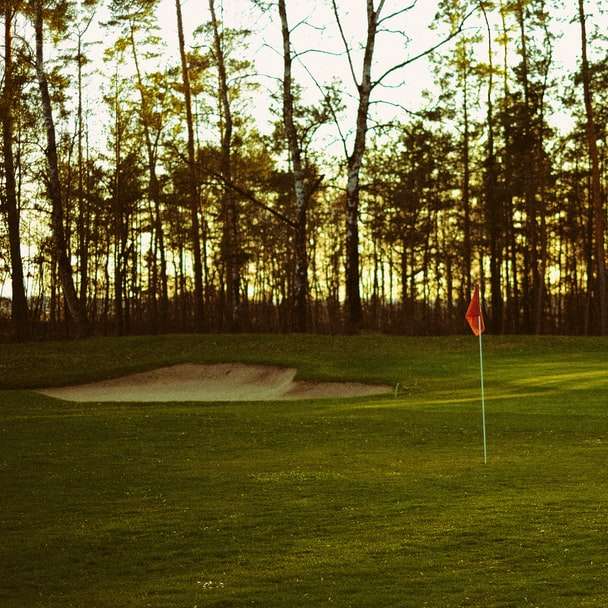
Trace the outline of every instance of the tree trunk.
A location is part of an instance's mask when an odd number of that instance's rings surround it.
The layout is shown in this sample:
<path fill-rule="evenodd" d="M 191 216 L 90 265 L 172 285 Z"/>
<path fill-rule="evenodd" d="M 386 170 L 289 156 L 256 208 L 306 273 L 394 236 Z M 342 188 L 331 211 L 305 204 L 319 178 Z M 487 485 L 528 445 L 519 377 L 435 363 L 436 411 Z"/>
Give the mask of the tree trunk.
<path fill-rule="evenodd" d="M 4 87 L 2 105 L 3 150 L 6 197 L 6 208 L 11 264 L 11 278 L 12 294 L 11 313 L 15 337 L 19 340 L 26 339 L 28 331 L 28 308 L 24 285 L 23 268 L 21 253 L 20 224 L 16 187 L 13 151 L 13 121 L 12 106 L 15 93 L 13 89 L 12 66 L 12 21 L 14 13 L 10 0 L 6 0 L 4 8 L 5 42 L 5 52 Z"/>
<path fill-rule="evenodd" d="M 581 31 L 582 63 L 582 77 L 585 107 L 587 121 L 586 128 L 588 151 L 591 164 L 591 198 L 594 220 L 594 229 L 593 233 L 594 239 L 597 276 L 597 286 L 599 293 L 599 330 L 601 335 L 606 335 L 608 317 L 606 283 L 605 254 L 605 213 L 601 194 L 600 175 L 597 142 L 591 86 L 591 81 L 587 56 L 587 39 L 584 4 L 584 0 L 579 0 L 579 19 Z"/>
<path fill-rule="evenodd" d="M 123 284 L 122 259 L 120 241 L 121 240 L 117 239 L 114 249 L 114 314 L 116 326 L 116 334 L 121 337 L 125 332 L 123 297 Z"/>
<path fill-rule="evenodd" d="M 82 34 L 79 30 L 77 45 L 77 57 L 76 55 L 77 67 L 78 94 L 77 101 L 77 135 L 78 191 L 77 197 L 78 203 L 78 255 L 80 270 L 80 275 L 79 296 L 83 307 L 86 311 L 87 303 L 88 275 L 89 258 L 88 253 L 88 202 L 85 202 L 84 191 L 83 134 L 83 114 L 82 95 L 83 91 L 82 80 L 82 68 L 84 59 L 82 53 Z"/>
<path fill-rule="evenodd" d="M 296 202 L 295 245 L 295 327 L 296 331 L 303 332 L 307 330 L 308 288 L 307 219 L 307 208 L 308 198 L 306 192 L 301 150 L 293 115 L 294 111 L 294 106 L 292 86 L 292 61 L 290 43 L 290 36 L 285 5 L 285 0 L 279 0 L 279 9 L 282 27 L 284 68 L 283 75 L 283 117 L 292 167 L 293 184 Z"/>
<path fill-rule="evenodd" d="M 224 185 L 223 194 L 223 210 L 224 216 L 222 240 L 222 252 L 226 268 L 227 292 L 226 320 L 229 331 L 238 331 L 240 324 L 240 252 L 238 230 L 238 212 L 235 194 L 228 186 Z M 232 147 L 233 121 L 229 98 L 225 56 L 215 10 L 215 0 L 209 0 L 209 8 L 212 22 L 214 50 L 218 66 L 219 80 L 219 94 L 223 117 L 220 117 L 220 130 L 222 134 L 221 151 L 221 173 L 225 183 L 232 184 L 232 161 L 231 157 Z"/>
<path fill-rule="evenodd" d="M 360 290 L 359 236 L 359 228 L 358 224 L 360 191 L 359 177 L 366 145 L 367 126 L 370 97 L 372 88 L 371 71 L 379 14 L 382 9 L 384 2 L 380 2 L 378 9 L 374 11 L 373 0 L 367 0 L 367 33 L 363 61 L 361 82 L 356 82 L 359 98 L 356 119 L 356 129 L 353 149 L 347 160 L 346 211 L 345 266 L 346 310 L 346 328 L 349 333 L 355 333 L 359 331 L 362 320 L 362 312 Z M 332 0 L 334 12 L 339 23 L 336 1 Z"/>
<path fill-rule="evenodd" d="M 492 327 L 495 333 L 503 333 L 503 302 L 501 286 L 502 246 L 501 247 L 502 238 L 500 221 L 502 217 L 500 206 L 500 200 L 497 194 L 497 166 L 494 145 L 494 125 L 492 96 L 493 92 L 493 75 L 492 34 L 484 5 L 480 4 L 482 9 L 487 30 L 487 35 L 489 70 L 487 97 L 487 153 L 484 185 L 488 227 L 488 233 L 490 249 L 490 278 L 492 309 Z"/>
<path fill-rule="evenodd" d="M 462 192 L 464 217 L 463 218 L 463 244 L 464 280 L 466 287 L 466 298 L 469 299 L 471 292 L 471 268 L 472 258 L 471 235 L 470 196 L 470 134 L 468 108 L 468 73 L 465 66 L 463 73 L 463 118 L 464 122 L 463 145 L 463 183 Z"/>
<path fill-rule="evenodd" d="M 534 314 L 535 295 L 539 288 L 538 255 L 537 247 L 538 237 L 536 198 L 536 189 L 533 160 L 532 147 L 531 103 L 528 70 L 527 37 L 526 29 L 524 0 L 518 0 L 517 7 L 517 13 L 520 31 L 522 67 L 522 75 L 524 94 L 524 122 L 523 181 L 526 216 L 526 223 L 527 245 L 524 251 L 525 266 L 523 287 L 524 313 L 525 331 L 530 333 L 532 329 Z"/>
<path fill-rule="evenodd" d="M 539 101 L 540 129 L 538 150 L 534 164 L 539 167 L 538 183 L 539 193 L 540 239 L 539 278 L 538 288 L 535 295 L 536 299 L 535 307 L 535 333 L 540 335 L 543 331 L 546 293 L 546 277 L 548 249 L 547 220 L 546 222 L 547 208 L 546 176 L 547 172 L 544 151 L 544 133 L 545 99 L 547 89 L 549 72 L 552 59 L 551 46 L 549 50 L 545 66 L 544 76 Z M 551 41 L 546 22 L 544 26 L 545 34 L 545 44 Z"/>
<path fill-rule="evenodd" d="M 156 253 L 160 256 L 160 303 L 159 328 L 163 332 L 168 321 L 168 285 L 166 253 L 160 203 L 160 190 L 156 168 L 156 153 L 153 145 L 148 122 L 148 105 L 144 89 L 135 39 L 133 22 L 130 26 L 131 45 L 140 96 L 140 117 L 144 132 L 148 165 L 148 195 L 153 206 L 153 211 L 151 215 L 151 222 L 154 228 L 156 248 L 154 257 L 152 261 L 153 267 L 153 306 L 156 311 L 157 286 L 158 276 Z M 155 325 L 158 320 L 154 319 Z"/>
<path fill-rule="evenodd" d="M 67 255 L 67 249 L 63 221 L 63 204 L 59 174 L 55 130 L 47 77 L 44 68 L 43 50 L 44 46 L 43 29 L 43 0 L 37 0 L 35 4 L 36 67 L 37 77 L 41 97 L 47 141 L 46 155 L 49 171 L 49 178 L 48 191 L 52 206 L 51 217 L 53 236 L 53 245 L 58 263 L 59 276 L 66 302 L 70 313 L 76 325 L 76 332 L 79 337 L 88 334 L 89 329 L 85 310 L 78 298 L 74 284 L 71 265 Z"/>
<path fill-rule="evenodd" d="M 513 164 L 511 156 L 507 155 L 504 162 L 504 173 L 506 177 L 503 186 L 504 193 L 501 199 L 503 210 L 502 220 L 504 227 L 506 266 L 507 305 L 507 312 L 504 317 L 503 326 L 507 326 L 511 330 L 517 332 L 520 326 L 520 307 L 519 284 L 517 257 L 517 247 L 514 223 L 513 194 L 508 181 L 513 172 Z M 506 117 L 508 113 L 508 103 L 510 98 L 509 81 L 509 65 L 508 61 L 509 53 L 508 43 L 509 39 L 509 32 L 505 16 L 509 7 L 500 1 L 500 11 L 502 27 L 503 61 L 503 94 L 504 104 L 503 133 L 505 149 L 509 148 L 511 136 L 510 129 L 510 124 Z"/>
<path fill-rule="evenodd" d="M 203 287 L 199 221 L 199 211 L 198 190 L 196 180 L 197 174 L 195 160 L 194 132 L 193 123 L 191 93 L 189 77 L 189 72 L 185 47 L 181 6 L 181 0 L 175 0 L 179 46 L 180 54 L 186 114 L 188 138 L 188 152 L 189 188 L 191 223 L 191 236 L 193 244 L 194 288 L 194 298 L 195 326 L 197 331 L 203 331 Z"/>

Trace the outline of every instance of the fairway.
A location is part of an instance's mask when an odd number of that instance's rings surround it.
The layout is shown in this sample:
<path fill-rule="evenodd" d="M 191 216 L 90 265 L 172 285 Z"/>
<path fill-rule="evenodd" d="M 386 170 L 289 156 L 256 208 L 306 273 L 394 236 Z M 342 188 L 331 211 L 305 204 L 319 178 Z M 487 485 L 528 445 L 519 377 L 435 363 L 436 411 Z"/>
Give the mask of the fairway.
<path fill-rule="evenodd" d="M 0 604 L 3 608 L 242 607 L 520 607 L 606 607 L 608 596 L 608 338 L 492 336 L 484 337 L 488 464 L 483 466 L 477 340 L 471 336 L 420 338 L 378 336 L 246 335 L 200 335 L 93 339 L 74 342 L 3 345 L 0 368 Z M 99 381 L 176 364 L 246 363 L 297 368 L 297 380 L 401 385 L 398 395 L 300 401 L 217 403 L 83 403 L 62 401 L 35 393 L 29 389 Z"/>

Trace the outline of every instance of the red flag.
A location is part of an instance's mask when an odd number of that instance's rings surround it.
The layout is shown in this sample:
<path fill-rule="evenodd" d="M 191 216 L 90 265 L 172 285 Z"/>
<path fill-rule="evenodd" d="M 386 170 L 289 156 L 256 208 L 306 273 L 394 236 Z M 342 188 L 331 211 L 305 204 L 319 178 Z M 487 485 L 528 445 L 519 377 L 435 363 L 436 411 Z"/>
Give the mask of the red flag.
<path fill-rule="evenodd" d="M 483 315 L 480 304 L 479 295 L 479 290 L 478 286 L 475 286 L 474 292 L 466 313 L 465 318 L 469 325 L 474 335 L 478 336 L 485 331 L 485 325 Z"/>

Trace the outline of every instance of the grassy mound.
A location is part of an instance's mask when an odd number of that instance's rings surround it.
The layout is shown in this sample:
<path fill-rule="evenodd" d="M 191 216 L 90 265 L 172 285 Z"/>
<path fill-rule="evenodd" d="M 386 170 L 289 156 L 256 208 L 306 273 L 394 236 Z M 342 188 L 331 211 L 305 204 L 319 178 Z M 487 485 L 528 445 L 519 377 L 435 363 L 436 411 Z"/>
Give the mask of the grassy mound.
<path fill-rule="evenodd" d="M 378 606 L 606 606 L 608 475 L 608 340 L 579 338 L 487 337 L 486 376 L 489 465 L 483 466 L 478 389 L 477 343 L 474 337 L 423 338 L 213 335 L 88 340 L 83 342 L 4 346 L 0 367 L 0 605 L 6 608 L 88 606 L 100 607 Z M 300 379 L 401 383 L 400 396 L 317 402 L 214 404 L 67 404 L 29 392 L 28 388 L 86 382 L 184 362 L 201 363 L 228 362 L 276 364 L 298 368 Z"/>

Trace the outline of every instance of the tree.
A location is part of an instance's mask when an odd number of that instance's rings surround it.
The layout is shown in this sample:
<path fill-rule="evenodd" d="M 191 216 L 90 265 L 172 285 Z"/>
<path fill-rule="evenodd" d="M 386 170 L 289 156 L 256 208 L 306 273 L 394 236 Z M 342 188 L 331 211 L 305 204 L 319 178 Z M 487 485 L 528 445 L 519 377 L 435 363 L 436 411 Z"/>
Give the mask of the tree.
<path fill-rule="evenodd" d="M 180 58 L 165 47 L 157 26 L 158 0 L 111 0 L 112 40 L 101 42 L 106 56 L 117 60 L 94 122 L 86 117 L 94 55 L 86 50 L 100 15 L 93 0 L 9 0 L 2 5 L 5 29 L 0 86 L 3 138 L 0 171 L 2 285 L 13 274 L 13 320 L 18 317 L 21 284 L 27 324 L 56 337 L 73 334 L 80 305 L 95 332 L 156 332 L 160 330 L 355 331 L 360 328 L 411 333 L 460 331 L 467 284 L 476 273 L 487 292 L 493 331 L 591 333 L 602 325 L 605 212 L 603 185 L 608 176 L 608 148 L 603 135 L 608 116 L 608 63 L 604 60 L 606 37 L 591 35 L 584 0 L 573 26 L 581 34 L 582 64 L 557 90 L 552 0 L 439 0 L 436 22 L 439 47 L 457 33 L 471 10 L 479 10 L 476 23 L 433 58 L 439 97 L 424 93 L 420 106 L 406 108 L 384 91 L 405 86 L 401 69 L 428 51 L 412 56 L 404 32 L 412 5 L 389 0 L 326 3 L 328 20 L 322 24 L 322 11 L 296 21 L 296 4 L 283 0 L 255 0 L 269 18 L 266 43 L 276 36 L 277 74 L 258 74 L 248 57 L 249 31 L 233 28 L 216 0 L 204 1 L 190 51 L 185 44 L 180 0 L 177 7 Z M 353 78 L 352 107 L 343 81 L 319 81 L 304 60 L 313 53 L 342 57 Z M 336 28 L 341 53 L 310 42 L 328 23 Z M 274 116 L 271 132 L 258 131 L 252 104 L 263 101 Z M 347 31 L 344 11 L 362 7 L 362 44 Z M 552 128 L 556 112 L 571 114 L 576 122 L 567 134 Z M 392 44 L 393 62 L 382 66 L 382 40 L 393 36 L 404 45 Z M 306 71 L 320 93 L 312 103 L 298 69 Z M 390 120 L 381 122 L 374 103 L 399 108 Z M 38 43 L 35 73 L 27 39 L 35 33 Z M 336 135 L 345 155 L 335 159 L 331 146 Z M 417 119 L 400 120 L 399 110 Z"/>
<path fill-rule="evenodd" d="M 479 73 L 480 65 L 476 62 L 474 49 L 480 38 L 478 34 L 468 32 L 459 36 L 452 50 L 434 60 L 440 75 L 441 94 L 440 99 L 447 110 L 445 118 L 455 115 L 457 128 L 460 134 L 461 159 L 459 163 L 461 168 L 462 230 L 462 257 L 463 267 L 460 305 L 463 311 L 466 306 L 472 290 L 473 236 L 472 207 L 474 196 L 475 139 L 478 128 L 473 116 L 473 110 L 476 106 L 474 76 Z M 436 17 L 436 23 L 444 20 L 451 29 L 458 26 L 468 10 L 467 5 L 459 0 L 442 0 L 439 4 L 439 11 Z"/>
<path fill-rule="evenodd" d="M 48 192 L 52 207 L 51 217 L 54 252 L 57 260 L 61 285 L 68 308 L 75 323 L 77 336 L 85 336 L 89 331 L 86 309 L 78 297 L 73 280 L 72 269 L 67 253 L 67 245 L 63 221 L 64 212 L 63 207 L 63 199 L 59 171 L 55 126 L 47 76 L 45 71 L 44 58 L 44 13 L 43 0 L 34 0 L 34 21 L 36 44 L 36 69 L 47 140 L 46 157 L 48 168 Z M 65 18 L 67 8 L 64 2 L 59 2 L 48 12 L 49 16 L 56 19 L 55 27 L 64 27 L 63 19 Z"/>
<path fill-rule="evenodd" d="M 87 199 L 85 191 L 85 167 L 83 151 L 84 139 L 83 92 L 83 68 L 88 62 L 85 52 L 86 45 L 84 38 L 91 25 L 96 12 L 92 10 L 84 13 L 84 19 L 79 13 L 75 28 L 75 32 L 77 40 L 75 58 L 77 66 L 77 82 L 78 86 L 77 95 L 77 192 L 78 217 L 77 222 L 78 246 L 78 254 L 80 270 L 80 280 L 79 295 L 82 305 L 86 311 L 88 282 L 89 258 L 88 254 L 89 220 L 90 213 L 87 207 Z"/>
<path fill-rule="evenodd" d="M 487 148 L 485 159 L 484 184 L 484 194 L 487 228 L 490 253 L 490 272 L 492 315 L 492 328 L 497 333 L 503 333 L 503 302 L 501 272 L 503 252 L 502 220 L 503 214 L 498 188 L 498 171 L 495 147 L 495 130 L 493 92 L 494 72 L 492 42 L 492 33 L 487 14 L 487 9 L 483 1 L 480 4 L 486 26 L 488 63 L 487 70 L 487 91 L 486 114 Z"/>
<path fill-rule="evenodd" d="M 226 270 L 225 276 L 226 280 L 227 304 L 225 312 L 228 328 L 233 331 L 239 329 L 240 307 L 240 263 L 238 219 L 238 209 L 235 194 L 226 184 L 233 182 L 232 157 L 233 123 L 232 111 L 229 96 L 229 90 L 223 36 L 220 32 L 220 28 L 215 9 L 215 0 L 209 0 L 209 8 L 211 16 L 211 25 L 213 32 L 213 48 L 218 70 L 218 92 L 222 109 L 220 124 L 221 137 L 220 172 L 224 183 L 222 204 L 223 212 L 222 254 Z"/>
<path fill-rule="evenodd" d="M 186 53 L 181 6 L 181 0 L 175 0 L 179 48 L 181 65 L 183 90 L 185 105 L 187 132 L 187 149 L 188 153 L 187 160 L 189 183 L 189 202 L 191 221 L 191 237 L 193 246 L 194 288 L 194 298 L 195 322 L 197 331 L 202 331 L 204 314 L 203 307 L 203 279 L 200 237 L 199 204 L 195 152 L 194 129 L 188 59 Z"/>
<path fill-rule="evenodd" d="M 509 44 L 510 40 L 508 21 L 510 6 L 501 0 L 499 7 L 501 22 L 501 34 L 499 38 L 503 50 L 502 72 L 503 80 L 501 105 L 498 119 L 503 141 L 503 155 L 502 162 L 499 166 L 499 195 L 503 211 L 502 222 L 504 228 L 505 252 L 507 259 L 505 267 L 505 277 L 507 306 L 503 321 L 503 328 L 518 331 L 520 326 L 520 284 L 518 270 L 516 229 L 514 223 L 514 192 L 510 182 L 514 173 L 513 156 L 505 152 L 510 149 L 513 137 L 511 103 L 513 99 L 510 88 Z"/>
<path fill-rule="evenodd" d="M 344 31 L 336 0 L 332 0 L 332 8 L 348 61 L 352 79 L 357 91 L 358 100 L 357 104 L 354 140 L 351 151 L 347 155 L 345 260 L 346 266 L 346 320 L 348 331 L 357 332 L 362 320 L 362 314 L 360 290 L 359 239 L 359 228 L 358 224 L 360 187 L 360 172 L 366 147 L 370 101 L 373 90 L 387 80 L 388 76 L 434 51 L 459 34 L 464 23 L 472 11 L 465 15 L 461 22 L 442 40 L 424 51 L 391 66 L 374 79 L 372 75 L 372 66 L 378 30 L 386 29 L 388 22 L 412 9 L 415 3 L 399 9 L 383 17 L 382 12 L 385 6 L 385 0 L 380 0 L 374 7 L 374 0 L 366 0 L 367 27 L 360 79 L 356 77 L 353 55 Z"/>
<path fill-rule="evenodd" d="M 108 186 L 111 213 L 110 218 L 114 288 L 114 315 L 116 330 L 119 336 L 129 332 L 131 321 L 131 310 L 140 303 L 131 300 L 140 270 L 137 266 L 137 239 L 134 233 L 142 196 L 141 179 L 142 167 L 138 161 L 141 142 L 136 131 L 132 101 L 126 98 L 129 83 L 121 74 L 124 64 L 124 57 L 128 42 L 120 38 L 107 55 L 115 61 L 114 74 L 109 87 L 111 91 L 105 97 L 112 120 L 109 143 L 112 151 L 112 162 L 108 174 Z"/>
<path fill-rule="evenodd" d="M 28 308 L 24 286 L 23 267 L 21 252 L 21 245 L 20 222 L 15 179 L 15 167 L 13 151 L 14 128 L 13 123 L 13 98 L 17 92 L 13 77 L 12 34 L 12 25 L 18 2 L 7 0 L 4 4 L 4 31 L 5 35 L 4 52 L 4 86 L 2 96 L 2 122 L 4 166 L 6 197 L 6 213 L 10 248 L 12 299 L 11 311 L 15 336 L 19 339 L 24 339 L 27 335 Z"/>
<path fill-rule="evenodd" d="M 579 12 L 579 21 L 581 33 L 581 69 L 586 119 L 586 129 L 588 153 L 591 166 L 591 197 L 593 213 L 593 228 L 597 278 L 597 287 L 599 294 L 600 323 L 599 328 L 601 335 L 605 335 L 608 328 L 608 307 L 606 285 L 605 250 L 605 213 L 601 194 L 600 173 L 597 146 L 597 136 L 594 116 L 593 95 L 589 65 L 587 54 L 587 41 L 586 20 L 584 0 L 579 0 L 578 4 Z"/>
<path fill-rule="evenodd" d="M 280 16 L 283 45 L 283 120 L 292 168 L 293 188 L 296 203 L 295 234 L 295 327 L 297 331 L 304 332 L 307 328 L 308 280 L 307 224 L 307 214 L 308 202 L 310 197 L 307 193 L 301 147 L 294 118 L 294 99 L 292 83 L 292 55 L 289 28 L 286 9 L 285 0 L 278 0 L 278 7 Z"/>
<path fill-rule="evenodd" d="M 145 43 L 153 47 L 159 43 L 159 38 L 153 34 L 156 26 L 154 12 L 157 2 L 114 1 L 114 11 L 117 19 L 125 24 L 124 37 L 128 40 L 135 69 L 140 103 L 138 107 L 140 122 L 143 131 L 147 161 L 148 177 L 148 196 L 150 204 L 150 220 L 153 231 L 151 242 L 149 260 L 151 271 L 150 283 L 148 288 L 152 310 L 152 321 L 154 329 L 164 330 L 168 321 L 169 307 L 167 265 L 165 241 L 165 232 L 162 219 L 161 204 L 161 190 L 158 174 L 158 154 L 159 142 L 164 125 L 166 81 L 162 73 L 148 74 L 149 84 L 144 81 L 146 77 L 140 65 L 140 55 L 137 34 L 142 30 L 147 32 Z M 157 298 L 160 290 L 160 312 L 157 308 Z M 160 258 L 160 267 L 156 259 Z"/>

